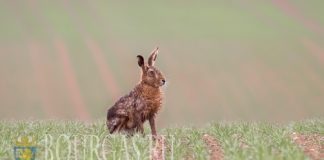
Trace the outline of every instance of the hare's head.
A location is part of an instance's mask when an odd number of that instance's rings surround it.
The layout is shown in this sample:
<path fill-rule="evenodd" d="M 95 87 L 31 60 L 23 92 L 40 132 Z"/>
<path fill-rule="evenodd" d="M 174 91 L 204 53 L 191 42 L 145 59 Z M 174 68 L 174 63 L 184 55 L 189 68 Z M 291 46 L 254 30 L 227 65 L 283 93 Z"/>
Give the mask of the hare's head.
<path fill-rule="evenodd" d="M 163 86 L 166 82 L 165 78 L 159 70 L 159 69 L 154 66 L 154 64 L 156 60 L 158 52 L 158 48 L 155 48 L 151 53 L 148 59 L 148 61 L 149 62 L 145 63 L 143 56 L 139 55 L 137 56 L 138 60 L 138 64 L 141 68 L 142 69 L 142 73 L 141 82 L 143 83 L 157 88 Z"/>

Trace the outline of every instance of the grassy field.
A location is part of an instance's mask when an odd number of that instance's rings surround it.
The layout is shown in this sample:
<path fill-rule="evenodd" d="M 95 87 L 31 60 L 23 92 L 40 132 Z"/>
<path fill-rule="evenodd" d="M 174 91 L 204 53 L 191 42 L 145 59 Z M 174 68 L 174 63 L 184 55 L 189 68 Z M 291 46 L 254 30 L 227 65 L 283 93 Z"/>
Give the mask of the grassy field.
<path fill-rule="evenodd" d="M 242 159 L 253 159 L 294 160 L 309 159 L 293 141 L 291 136 L 294 132 L 299 134 L 310 135 L 318 134 L 323 138 L 317 142 L 324 146 L 324 123 L 323 119 L 314 119 L 284 124 L 275 124 L 259 122 L 219 122 L 211 123 L 201 128 L 191 127 L 173 127 L 161 129 L 158 134 L 163 135 L 165 140 L 163 145 L 165 149 L 163 153 L 166 159 L 206 159 L 210 156 L 208 148 L 203 138 L 205 134 L 215 138 L 218 142 L 221 148 L 224 158 L 229 160 Z M 129 159 L 150 159 L 151 151 L 157 145 L 150 140 L 149 136 L 136 135 L 132 137 L 126 137 L 123 135 L 108 135 L 105 125 L 103 120 L 87 124 L 74 121 L 31 121 L 0 121 L 0 160 L 12 159 L 14 143 L 17 137 L 24 135 L 31 136 L 34 138 L 37 148 L 37 159 L 44 159 L 46 155 L 50 158 L 59 159 L 59 157 L 63 159 Z M 146 135 L 149 135 L 149 131 L 146 127 Z"/>

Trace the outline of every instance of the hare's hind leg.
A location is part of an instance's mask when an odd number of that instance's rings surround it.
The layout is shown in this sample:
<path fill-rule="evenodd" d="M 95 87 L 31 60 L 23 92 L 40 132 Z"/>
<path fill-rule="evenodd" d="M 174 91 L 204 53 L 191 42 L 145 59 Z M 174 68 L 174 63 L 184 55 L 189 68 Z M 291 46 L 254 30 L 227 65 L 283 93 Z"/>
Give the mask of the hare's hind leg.
<path fill-rule="evenodd" d="M 134 120 L 135 124 L 136 132 L 141 132 L 139 133 L 144 134 L 144 129 L 142 120 L 141 115 L 142 114 L 136 113 L 134 115 Z"/>
<path fill-rule="evenodd" d="M 139 132 L 144 135 L 144 130 L 143 123 L 138 123 L 136 127 L 136 132 Z"/>

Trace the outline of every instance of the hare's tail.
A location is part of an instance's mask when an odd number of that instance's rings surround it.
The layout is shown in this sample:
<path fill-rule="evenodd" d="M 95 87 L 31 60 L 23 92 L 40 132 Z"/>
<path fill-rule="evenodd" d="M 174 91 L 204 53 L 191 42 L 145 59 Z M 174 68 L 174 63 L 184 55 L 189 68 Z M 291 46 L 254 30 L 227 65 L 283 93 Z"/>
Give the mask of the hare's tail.
<path fill-rule="evenodd" d="M 110 134 L 114 133 L 117 127 L 110 124 L 108 120 L 106 121 L 106 125 Z"/>
<path fill-rule="evenodd" d="M 115 117 L 111 119 L 108 119 L 107 122 L 107 127 L 110 133 L 111 134 L 112 134 L 117 131 L 120 131 L 122 127 L 124 124 L 124 120 L 123 118 Z"/>

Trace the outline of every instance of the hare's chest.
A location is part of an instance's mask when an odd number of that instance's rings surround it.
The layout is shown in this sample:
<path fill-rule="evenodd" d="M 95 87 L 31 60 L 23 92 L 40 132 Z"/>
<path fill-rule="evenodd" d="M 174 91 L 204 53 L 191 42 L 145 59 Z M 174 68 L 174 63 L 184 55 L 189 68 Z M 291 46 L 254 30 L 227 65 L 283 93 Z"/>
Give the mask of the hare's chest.
<path fill-rule="evenodd" d="M 146 120 L 152 116 L 154 116 L 160 109 L 162 105 L 160 100 L 154 99 L 155 100 L 147 99 L 143 99 L 142 104 L 143 104 L 140 111 L 142 116 L 142 119 L 145 120 Z"/>

